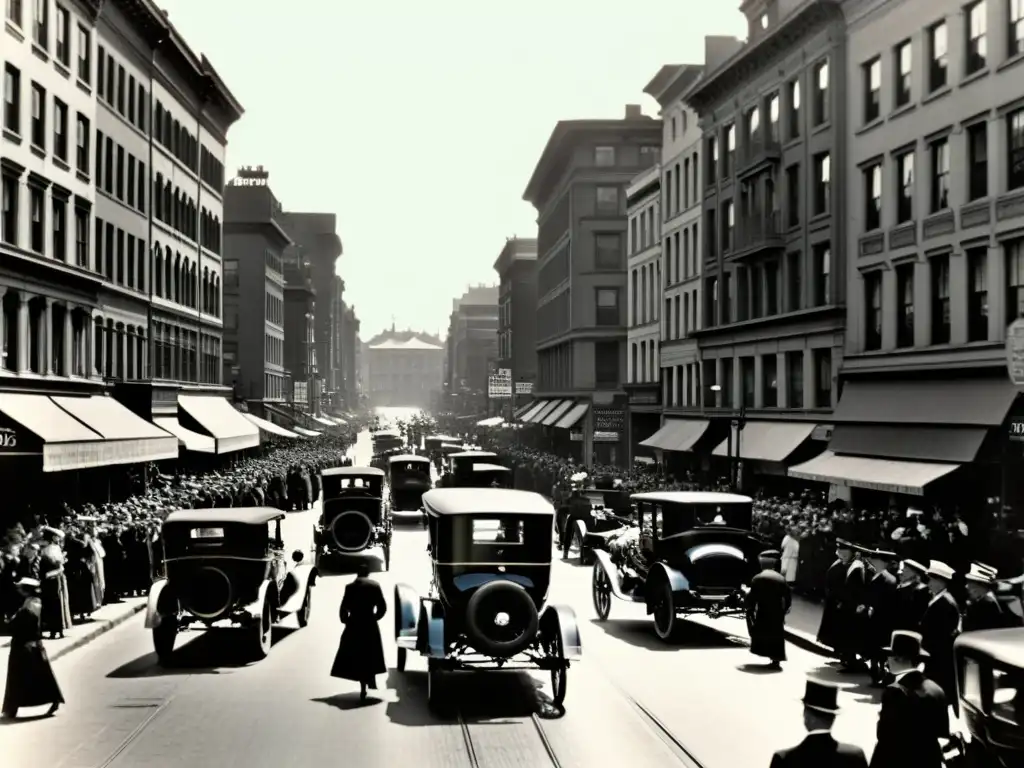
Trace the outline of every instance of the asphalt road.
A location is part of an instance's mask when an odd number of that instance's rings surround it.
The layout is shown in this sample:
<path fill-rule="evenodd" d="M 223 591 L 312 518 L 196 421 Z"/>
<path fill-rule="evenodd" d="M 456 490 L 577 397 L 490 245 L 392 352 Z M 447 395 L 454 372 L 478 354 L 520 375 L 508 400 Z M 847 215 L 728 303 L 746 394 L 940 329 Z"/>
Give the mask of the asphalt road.
<path fill-rule="evenodd" d="M 270 768 L 339 765 L 381 767 L 413 762 L 420 767 L 540 768 L 618 764 L 638 768 L 697 765 L 719 768 L 768 766 L 772 750 L 803 738 L 800 698 L 807 672 L 842 681 L 819 657 L 790 646 L 784 673 L 763 673 L 746 648 L 742 620 L 694 621 L 680 644 L 669 648 L 657 640 L 641 608 L 615 602 L 609 623 L 596 623 L 590 597 L 590 569 L 559 562 L 555 566 L 551 599 L 575 608 L 583 636 L 584 659 L 570 669 L 565 713 L 551 709 L 545 678 L 521 673 L 459 676 L 451 681 L 451 696 L 460 702 L 461 718 L 440 719 L 427 713 L 424 661 L 412 655 L 407 673 L 392 671 L 378 678 L 379 689 L 361 706 L 356 684 L 330 678 L 329 670 L 341 631 L 337 610 L 348 575 L 325 576 L 316 587 L 311 625 L 299 631 L 291 617 L 280 630 L 269 658 L 248 665 L 237 651 L 238 637 L 232 630 L 179 637 L 174 668 L 160 668 L 140 616 L 54 664 L 68 703 L 54 718 L 28 719 L 0 727 L 0 764 L 7 768 L 181 768 L 199 766 Z M 391 573 L 378 574 L 390 603 L 396 581 L 425 590 L 429 580 L 425 532 L 414 528 L 396 531 Z M 850 687 L 842 694 L 836 737 L 862 745 L 870 754 L 877 711 L 871 689 Z M 314 512 L 291 514 L 286 535 L 290 547 L 308 549 Z M 391 614 L 381 624 L 389 666 L 395 662 Z M 701 762 L 688 762 L 673 738 Z"/>

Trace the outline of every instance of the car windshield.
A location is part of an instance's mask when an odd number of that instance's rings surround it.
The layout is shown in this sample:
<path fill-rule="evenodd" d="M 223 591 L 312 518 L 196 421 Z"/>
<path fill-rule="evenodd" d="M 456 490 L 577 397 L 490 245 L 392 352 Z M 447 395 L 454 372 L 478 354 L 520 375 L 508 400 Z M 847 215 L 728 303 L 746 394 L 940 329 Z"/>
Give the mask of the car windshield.
<path fill-rule="evenodd" d="M 751 529 L 752 504 L 747 502 L 741 503 L 709 503 L 663 504 L 665 535 L 669 535 L 700 527 L 729 527 L 747 530 Z"/>

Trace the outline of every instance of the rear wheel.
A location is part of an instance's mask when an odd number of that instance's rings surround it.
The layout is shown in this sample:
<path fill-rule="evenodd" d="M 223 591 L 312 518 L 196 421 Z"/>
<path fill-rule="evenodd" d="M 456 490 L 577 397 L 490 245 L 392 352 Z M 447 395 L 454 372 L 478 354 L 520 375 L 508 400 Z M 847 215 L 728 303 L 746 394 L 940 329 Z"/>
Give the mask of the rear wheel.
<path fill-rule="evenodd" d="M 564 647 L 560 631 L 553 631 L 545 644 L 548 658 L 559 664 L 551 669 L 552 698 L 555 705 L 560 706 L 564 703 L 567 687 L 567 674 L 568 664 L 565 660 Z M 552 630 L 559 630 L 556 625 Z"/>
<path fill-rule="evenodd" d="M 260 619 L 252 628 L 253 636 L 253 645 L 254 657 L 258 660 L 264 659 L 268 656 L 271 647 L 273 611 L 269 599 L 265 599 Z"/>
<path fill-rule="evenodd" d="M 664 641 L 669 642 L 673 640 L 677 625 L 677 619 L 675 611 L 674 598 L 671 586 L 666 580 L 659 593 L 653 608 L 653 615 L 655 631 L 658 637 Z"/>
<path fill-rule="evenodd" d="M 177 631 L 177 618 L 173 616 L 163 616 L 159 625 L 152 630 L 154 647 L 158 660 L 161 665 L 165 665 L 169 663 L 173 654 Z"/>
<path fill-rule="evenodd" d="M 612 594 L 611 584 L 609 576 L 601 565 L 595 565 L 593 570 L 592 591 L 593 604 L 599 621 L 606 621 L 610 613 Z"/>

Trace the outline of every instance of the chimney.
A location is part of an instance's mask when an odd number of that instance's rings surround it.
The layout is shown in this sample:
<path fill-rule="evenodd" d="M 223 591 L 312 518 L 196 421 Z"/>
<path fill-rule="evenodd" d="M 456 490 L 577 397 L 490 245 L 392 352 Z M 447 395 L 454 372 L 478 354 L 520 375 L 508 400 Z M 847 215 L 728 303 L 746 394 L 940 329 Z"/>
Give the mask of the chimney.
<path fill-rule="evenodd" d="M 629 120 L 634 119 L 639 119 L 643 118 L 642 108 L 641 105 L 633 104 L 627 104 L 625 107 L 625 119 Z"/>

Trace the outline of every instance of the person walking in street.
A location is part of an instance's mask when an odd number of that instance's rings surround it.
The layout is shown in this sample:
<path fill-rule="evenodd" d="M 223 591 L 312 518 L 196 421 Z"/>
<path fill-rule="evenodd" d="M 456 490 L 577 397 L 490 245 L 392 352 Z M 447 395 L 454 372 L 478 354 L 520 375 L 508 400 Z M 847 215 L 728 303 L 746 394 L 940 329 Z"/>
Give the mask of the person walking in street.
<path fill-rule="evenodd" d="M 808 733 L 801 743 L 793 747 L 775 752 L 769 768 L 868 768 L 867 757 L 860 747 L 839 742 L 830 733 L 839 710 L 838 701 L 838 686 L 833 685 L 809 678 L 806 683 L 805 695 L 802 700 L 804 705 L 804 725 Z"/>
<path fill-rule="evenodd" d="M 953 644 L 960 631 L 960 610 L 948 588 L 955 575 L 953 569 L 945 563 L 932 560 L 928 570 L 928 587 L 933 595 L 921 622 L 922 647 L 928 654 L 925 658 L 925 675 L 941 687 L 955 714 L 959 711 L 954 669 Z"/>
<path fill-rule="evenodd" d="M 791 591 L 796 587 L 799 559 L 800 541 L 798 527 L 791 524 L 781 542 L 781 572 Z"/>
<path fill-rule="evenodd" d="M 10 623 L 11 642 L 2 710 L 3 718 L 14 719 L 21 708 L 50 705 L 47 715 L 55 714 L 64 699 L 51 667 L 42 639 L 42 602 L 40 598 L 40 582 L 36 579 L 25 577 L 18 581 L 18 590 L 25 600 Z"/>
<path fill-rule="evenodd" d="M 333 677 L 360 682 L 360 699 L 366 701 L 368 689 L 376 689 L 376 675 L 387 671 L 378 623 L 388 610 L 380 584 L 369 576 L 369 566 L 365 561 L 360 564 L 356 579 L 347 586 L 339 610 L 339 619 L 345 625 L 331 671 Z"/>
<path fill-rule="evenodd" d="M 942 740 L 950 738 L 946 695 L 940 686 L 926 677 L 920 668 L 923 660 L 929 655 L 922 648 L 922 636 L 915 632 L 897 630 L 892 633 L 891 641 L 886 649 L 889 669 L 895 679 L 883 692 L 877 728 L 877 743 L 871 758 L 870 768 L 940 768 L 944 765 Z"/>
<path fill-rule="evenodd" d="M 841 622 L 841 632 L 837 650 L 842 666 L 842 671 L 849 672 L 861 671 L 864 666 L 861 659 L 868 655 L 866 641 L 869 625 L 868 611 L 867 570 L 862 555 L 870 551 L 860 545 L 852 544 L 853 555 L 848 564 L 842 593 Z"/>
<path fill-rule="evenodd" d="M 43 613 L 42 617 L 44 630 L 50 634 L 50 639 L 64 638 L 64 632 L 72 626 L 70 607 L 68 585 L 65 569 L 66 558 L 61 546 L 64 536 L 62 532 L 54 528 L 44 526 L 42 534 L 45 544 L 40 553 L 41 595 Z"/>
<path fill-rule="evenodd" d="M 828 569 L 825 582 L 825 603 L 816 640 L 823 645 L 834 650 L 839 655 L 843 630 L 842 613 L 843 597 L 846 581 L 846 575 L 852 561 L 854 552 L 851 544 L 842 538 L 836 541 L 836 559 Z"/>
<path fill-rule="evenodd" d="M 870 671 L 873 684 L 879 686 L 884 685 L 885 673 L 885 651 L 894 629 L 896 608 L 897 578 L 892 571 L 898 562 L 897 554 L 882 550 L 876 550 L 868 554 L 868 560 L 873 574 L 868 585 L 868 633 L 866 639 L 867 657 L 870 662 Z"/>
<path fill-rule="evenodd" d="M 790 589 L 785 579 L 778 570 L 780 565 L 780 553 L 776 550 L 768 550 L 761 553 L 759 557 L 761 572 L 753 578 L 746 596 L 746 605 L 748 628 L 751 641 L 750 650 L 752 654 L 770 659 L 770 668 L 781 669 L 781 662 L 786 660 L 785 637 L 785 617 L 791 606 L 792 598 Z"/>

